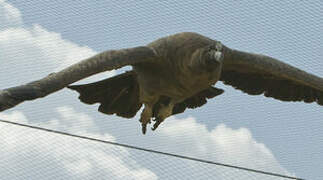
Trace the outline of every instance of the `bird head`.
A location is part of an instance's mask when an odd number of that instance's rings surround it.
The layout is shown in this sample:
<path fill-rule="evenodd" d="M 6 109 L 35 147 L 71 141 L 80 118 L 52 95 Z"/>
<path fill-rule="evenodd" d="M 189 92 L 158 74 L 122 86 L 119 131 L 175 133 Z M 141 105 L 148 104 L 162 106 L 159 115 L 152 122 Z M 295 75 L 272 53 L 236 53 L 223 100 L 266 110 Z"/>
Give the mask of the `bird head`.
<path fill-rule="evenodd" d="M 208 45 L 202 49 L 200 56 L 200 61 L 201 63 L 207 71 L 214 71 L 214 70 L 222 67 L 222 65 L 224 57 L 224 49 L 222 43 L 218 41 L 216 41 L 213 43 Z"/>
<path fill-rule="evenodd" d="M 207 46 L 206 49 L 204 57 L 206 61 L 207 64 L 217 64 L 222 63 L 224 57 L 223 52 L 223 46 L 221 42 L 219 41 L 214 42 L 216 43 L 212 43 L 212 44 Z"/>

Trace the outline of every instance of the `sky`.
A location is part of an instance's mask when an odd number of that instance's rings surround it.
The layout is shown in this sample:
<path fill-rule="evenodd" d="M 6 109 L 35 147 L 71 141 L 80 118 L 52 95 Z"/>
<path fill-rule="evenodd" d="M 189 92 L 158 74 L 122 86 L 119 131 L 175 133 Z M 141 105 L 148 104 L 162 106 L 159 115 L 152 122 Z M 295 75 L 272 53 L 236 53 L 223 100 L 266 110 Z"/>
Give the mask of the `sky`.
<path fill-rule="evenodd" d="M 54 0 L 50 1 L 32 0 L 34 1 L 0 0 L 0 89 L 9 87 L 36 80 L 104 50 L 131 47 L 147 44 L 155 39 L 179 32 L 189 31 L 196 32 L 220 41 L 228 47 L 251 52 L 269 55 L 319 76 L 323 77 L 322 44 L 323 5 L 322 1 L 274 1 L 266 2 L 240 1 L 196 1 L 192 2 L 184 1 L 128 1 L 123 3 L 116 1 L 99 1 L 95 3 L 89 0 L 75 1 Z M 138 115 L 132 119 L 124 119 L 97 113 L 97 105 L 89 106 L 79 102 L 77 93 L 65 89 L 45 98 L 21 104 L 10 110 L 0 113 L 0 118 L 113 141 L 225 163 L 311 179 L 322 179 L 323 158 L 323 109 L 316 104 L 287 103 L 260 96 L 250 96 L 217 82 L 216 86 L 225 90 L 224 94 L 210 101 L 204 106 L 167 119 L 156 131 L 142 135 Z M 211 165 L 207 165 L 123 148 L 100 144 L 4 124 L 0 124 L 0 173 L 4 179 L 174 179 L 278 179 L 263 175 Z M 83 83 L 96 81 L 123 72 L 125 69 L 103 73 L 77 83 Z"/>

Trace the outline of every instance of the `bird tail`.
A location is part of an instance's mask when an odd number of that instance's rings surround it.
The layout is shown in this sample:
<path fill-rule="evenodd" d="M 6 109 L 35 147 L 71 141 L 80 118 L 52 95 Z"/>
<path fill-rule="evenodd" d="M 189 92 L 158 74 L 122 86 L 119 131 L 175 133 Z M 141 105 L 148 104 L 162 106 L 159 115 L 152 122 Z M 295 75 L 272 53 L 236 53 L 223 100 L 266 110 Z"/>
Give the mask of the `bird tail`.
<path fill-rule="evenodd" d="M 133 71 L 129 71 L 122 74 L 100 81 L 88 84 L 80 85 L 72 85 L 67 87 L 71 89 L 75 90 L 80 93 L 79 99 L 84 103 L 89 104 L 100 103 L 98 111 L 107 114 L 115 114 L 122 117 L 129 118 L 134 117 L 142 105 L 139 101 L 139 86 L 137 82 L 137 76 Z"/>

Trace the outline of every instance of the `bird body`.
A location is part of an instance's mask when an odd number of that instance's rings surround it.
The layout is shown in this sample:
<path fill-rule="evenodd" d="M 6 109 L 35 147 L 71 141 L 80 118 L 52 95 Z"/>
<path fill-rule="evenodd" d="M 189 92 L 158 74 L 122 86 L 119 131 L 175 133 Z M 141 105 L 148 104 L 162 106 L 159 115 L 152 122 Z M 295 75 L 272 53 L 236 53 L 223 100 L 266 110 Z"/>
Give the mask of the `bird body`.
<path fill-rule="evenodd" d="M 26 100 L 31 100 L 45 96 L 66 87 L 79 92 L 81 101 L 88 104 L 100 103 L 99 111 L 106 114 L 115 114 L 123 117 L 130 118 L 136 115 L 137 111 L 144 105 L 140 120 L 142 127 L 142 132 L 146 133 L 147 125 L 154 119 L 155 123 L 152 129 L 155 130 L 168 116 L 184 112 L 186 108 L 195 108 L 204 105 L 209 99 L 222 94 L 224 90 L 214 87 L 217 81 L 222 81 L 225 85 L 230 85 L 250 95 L 262 95 L 283 101 L 295 101 L 314 102 L 323 106 L 323 79 L 278 60 L 268 56 L 240 51 L 228 48 L 220 42 L 196 33 L 184 32 L 161 38 L 145 46 L 116 50 L 109 50 L 84 60 L 56 73 L 52 73 L 46 77 L 23 85 L 5 89 L 0 91 L 0 111 L 11 108 Z M 98 82 L 81 85 L 69 85 L 79 80 L 97 73 L 120 68 L 131 64 L 132 70 Z"/>
<path fill-rule="evenodd" d="M 221 51 L 222 47 L 221 43 L 210 39 L 195 33 L 182 33 L 166 37 L 149 44 L 148 47 L 154 49 L 158 58 L 148 63 L 140 63 L 133 66 L 134 71 L 137 75 L 137 81 L 139 85 L 140 92 L 139 99 L 145 106 L 140 120 L 143 125 L 143 133 L 145 133 L 146 124 L 151 122 L 150 121 L 153 116 L 154 105 L 159 104 L 163 107 L 158 108 L 155 119 L 156 122 L 153 129 L 156 129 L 161 122 L 166 118 L 172 115 L 174 106 L 188 98 L 193 96 L 201 91 L 206 89 L 217 82 L 220 77 L 223 55 Z M 221 53 L 218 58 L 213 55 L 215 54 L 207 54 L 210 47 L 215 52 Z M 167 97 L 169 102 L 160 104 L 161 97 Z M 203 56 L 209 56 L 210 60 L 208 63 L 207 59 Z"/>
<path fill-rule="evenodd" d="M 211 66 L 209 70 L 205 68 L 201 68 L 204 62 L 199 60 L 200 58 L 198 53 L 195 57 L 196 49 L 201 49 L 201 50 L 207 46 L 211 46 L 216 42 L 203 36 L 193 33 L 182 33 L 162 38 L 147 45 L 154 49 L 158 57 L 157 59 L 149 63 L 140 63 L 132 66 L 134 70 L 138 75 L 138 82 L 141 88 L 144 92 L 143 93 L 153 94 L 158 93 L 159 96 L 168 96 L 177 101 L 181 101 L 191 96 L 215 83 L 219 79 L 221 68 L 216 66 L 218 65 L 206 64 Z M 185 47 L 186 44 L 191 44 L 192 46 Z M 193 43 L 195 42 L 201 42 L 199 43 Z"/>

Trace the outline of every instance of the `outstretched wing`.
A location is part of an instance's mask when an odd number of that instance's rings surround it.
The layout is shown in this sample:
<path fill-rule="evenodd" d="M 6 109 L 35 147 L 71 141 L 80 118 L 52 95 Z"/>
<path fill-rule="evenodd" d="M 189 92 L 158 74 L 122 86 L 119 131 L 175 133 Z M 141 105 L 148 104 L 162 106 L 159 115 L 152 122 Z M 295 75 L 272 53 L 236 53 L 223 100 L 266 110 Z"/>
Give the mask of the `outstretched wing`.
<path fill-rule="evenodd" d="M 303 101 L 308 103 L 312 102 L 316 102 L 320 105 L 323 105 L 323 79 L 275 59 L 267 56 L 243 52 L 226 48 L 224 63 L 220 80 L 224 82 L 224 83 L 251 95 L 258 95 L 263 94 L 267 97 L 270 97 L 284 101 Z"/>
<path fill-rule="evenodd" d="M 92 57 L 84 60 L 65 69 L 59 72 L 50 74 L 46 77 L 36 81 L 31 82 L 27 84 L 14 87 L 2 90 L 0 90 L 0 111 L 2 111 L 13 107 L 22 102 L 26 100 L 31 100 L 42 97 L 46 96 L 65 87 L 70 84 L 94 74 L 114 69 L 117 69 L 127 65 L 133 65 L 139 63 L 156 60 L 157 56 L 153 48 L 143 46 L 131 48 L 118 50 L 111 50 L 103 52 Z"/>

